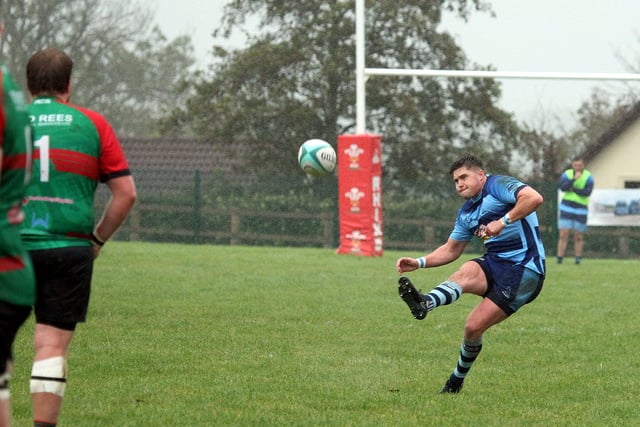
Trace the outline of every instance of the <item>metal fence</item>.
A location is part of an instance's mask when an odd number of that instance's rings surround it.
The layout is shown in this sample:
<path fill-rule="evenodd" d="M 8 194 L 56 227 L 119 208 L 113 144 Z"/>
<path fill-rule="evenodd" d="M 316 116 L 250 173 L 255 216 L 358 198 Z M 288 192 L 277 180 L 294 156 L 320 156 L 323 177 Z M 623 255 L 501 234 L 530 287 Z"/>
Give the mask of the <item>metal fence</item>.
<path fill-rule="evenodd" d="M 337 182 L 335 177 L 327 177 L 312 181 L 300 175 L 263 177 L 210 174 L 196 170 L 174 171 L 141 170 L 135 174 L 139 200 L 132 212 L 114 238 L 120 240 L 206 244 L 293 246 L 311 246 L 337 249 L 339 241 Z M 450 198 L 433 197 L 419 188 L 419 183 L 383 183 L 384 248 L 388 250 L 429 251 L 447 240 L 456 211 L 461 202 L 451 187 Z M 585 238 L 585 256 L 595 258 L 640 258 L 640 227 L 591 227 Z M 545 203 L 538 212 L 542 233 L 548 256 L 555 256 L 557 236 L 557 203 L 555 183 L 532 184 L 545 198 Z M 96 199 L 97 212 L 102 209 L 108 196 L 105 186 L 100 186 Z M 483 251 L 480 242 L 475 240 L 468 249 L 471 253 Z M 572 254 L 571 242 L 567 254 Z M 405 194 L 416 194 L 410 198 Z"/>

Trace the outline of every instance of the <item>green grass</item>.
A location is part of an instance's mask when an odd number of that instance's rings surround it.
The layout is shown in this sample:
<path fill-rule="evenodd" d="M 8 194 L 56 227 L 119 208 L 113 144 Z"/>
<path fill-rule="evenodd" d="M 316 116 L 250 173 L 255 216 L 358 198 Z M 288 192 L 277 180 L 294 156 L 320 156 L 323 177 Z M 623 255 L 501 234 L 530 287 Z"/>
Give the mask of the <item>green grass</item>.
<path fill-rule="evenodd" d="M 223 246 L 200 246 L 109 242 L 96 265 L 89 321 L 79 327 L 71 351 L 67 391 L 60 426 L 275 426 L 408 426 L 417 425 L 486 426 L 575 426 L 636 425 L 640 379 L 637 352 L 640 335 L 637 325 L 638 261 L 586 260 L 582 266 L 550 264 L 547 281 L 539 299 L 485 334 L 483 351 L 473 368 L 460 395 L 441 395 L 437 393 L 456 363 L 465 317 L 480 298 L 468 294 L 451 306 L 439 308 L 424 321 L 415 321 L 397 295 L 395 261 L 401 252 L 389 252 L 378 258 L 337 255 L 332 250 Z M 32 319 L 20 332 L 15 347 L 15 371 L 11 389 L 15 426 L 28 426 L 31 418 L 28 384 L 31 356 Z M 460 263 L 410 274 L 415 283 L 425 291 L 446 278 Z"/>

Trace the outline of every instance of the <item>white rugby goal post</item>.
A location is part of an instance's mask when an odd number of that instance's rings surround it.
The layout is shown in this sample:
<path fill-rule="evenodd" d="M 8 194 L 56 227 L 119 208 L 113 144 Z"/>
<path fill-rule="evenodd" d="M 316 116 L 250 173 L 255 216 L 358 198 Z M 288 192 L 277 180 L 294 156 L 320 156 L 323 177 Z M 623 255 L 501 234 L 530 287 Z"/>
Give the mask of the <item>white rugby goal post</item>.
<path fill-rule="evenodd" d="M 412 76 L 435 77 L 460 77 L 504 79 L 544 79 L 567 80 L 607 80 L 628 81 L 633 80 L 640 81 L 640 74 L 634 73 L 604 73 L 552 72 L 484 71 L 462 70 L 404 69 L 372 68 L 366 68 L 365 57 L 365 0 L 356 0 L 355 16 L 356 30 L 356 134 L 362 134 L 366 133 L 366 81 L 368 76 L 382 75 L 387 76 Z"/>

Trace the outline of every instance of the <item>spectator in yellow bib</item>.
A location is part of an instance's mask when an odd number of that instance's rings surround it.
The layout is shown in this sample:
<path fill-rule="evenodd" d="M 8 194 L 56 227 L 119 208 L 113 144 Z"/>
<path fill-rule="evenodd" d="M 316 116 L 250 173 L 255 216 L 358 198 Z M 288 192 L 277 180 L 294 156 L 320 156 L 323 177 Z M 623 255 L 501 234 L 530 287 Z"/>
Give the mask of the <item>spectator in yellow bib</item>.
<path fill-rule="evenodd" d="M 569 238 L 570 231 L 573 231 L 574 241 L 575 263 L 580 264 L 583 256 L 584 238 L 584 234 L 587 229 L 587 223 L 589 198 L 594 187 L 594 179 L 590 172 L 586 169 L 582 158 L 577 157 L 571 162 L 571 167 L 563 172 L 560 178 L 559 185 L 560 190 L 564 193 L 559 208 L 559 218 L 558 222 L 559 234 L 557 249 L 557 260 L 558 264 L 562 263 Z"/>

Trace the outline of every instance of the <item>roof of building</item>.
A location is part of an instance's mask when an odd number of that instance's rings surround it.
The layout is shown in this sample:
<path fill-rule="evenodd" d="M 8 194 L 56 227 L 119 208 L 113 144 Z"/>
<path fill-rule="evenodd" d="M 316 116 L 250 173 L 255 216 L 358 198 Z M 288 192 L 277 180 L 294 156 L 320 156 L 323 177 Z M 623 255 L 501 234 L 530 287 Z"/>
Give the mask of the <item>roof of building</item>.
<path fill-rule="evenodd" d="M 640 103 L 636 103 L 633 107 L 616 122 L 593 143 L 592 145 L 588 146 L 582 156 L 583 160 L 587 162 L 594 158 L 605 148 L 611 144 L 625 131 L 635 122 L 640 118 Z"/>
<path fill-rule="evenodd" d="M 135 180 L 138 193 L 151 197 L 171 197 L 176 198 L 180 195 L 191 195 L 197 182 L 205 182 L 213 176 L 225 176 L 240 179 L 236 174 L 245 158 L 241 153 L 242 149 L 237 146 L 220 147 L 210 143 L 184 139 L 158 138 L 151 139 L 137 138 L 121 138 L 120 142 L 126 155 L 131 173 Z"/>
<path fill-rule="evenodd" d="M 158 138 L 149 139 L 137 138 L 122 138 L 120 141 L 128 160 L 130 169 L 135 176 L 136 171 L 173 171 L 186 170 L 190 171 L 199 170 L 203 172 L 229 172 L 242 163 L 242 157 L 239 153 L 239 148 L 231 146 L 225 147 L 232 150 L 220 149 L 210 143 L 184 139 Z"/>

